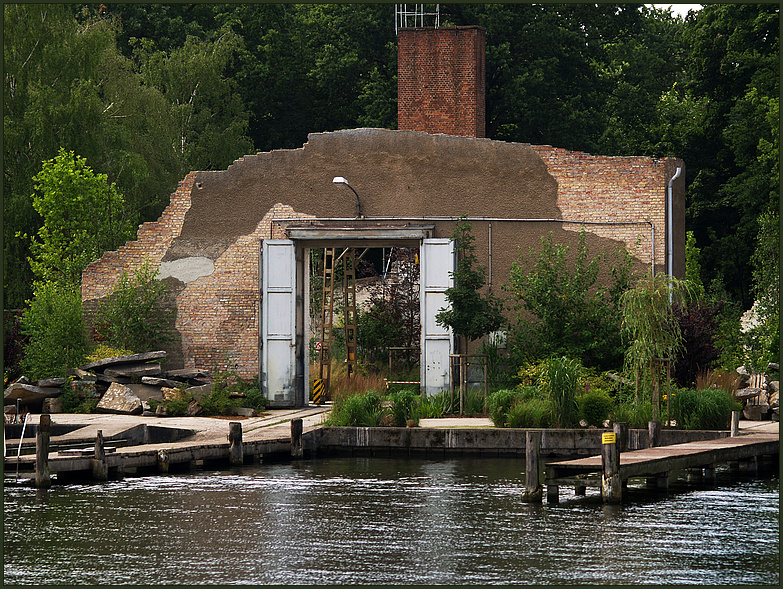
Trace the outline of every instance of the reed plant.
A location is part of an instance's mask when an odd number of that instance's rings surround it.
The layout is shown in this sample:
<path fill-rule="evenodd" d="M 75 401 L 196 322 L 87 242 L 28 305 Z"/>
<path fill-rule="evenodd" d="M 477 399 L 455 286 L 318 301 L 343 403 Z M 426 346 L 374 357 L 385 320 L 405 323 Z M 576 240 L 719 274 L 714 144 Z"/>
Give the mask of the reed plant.
<path fill-rule="evenodd" d="M 547 393 L 555 414 L 555 418 L 557 427 L 575 427 L 579 421 L 579 413 L 576 398 L 582 366 L 580 360 L 564 357 L 553 356 L 547 360 L 545 369 L 543 386 Z"/>

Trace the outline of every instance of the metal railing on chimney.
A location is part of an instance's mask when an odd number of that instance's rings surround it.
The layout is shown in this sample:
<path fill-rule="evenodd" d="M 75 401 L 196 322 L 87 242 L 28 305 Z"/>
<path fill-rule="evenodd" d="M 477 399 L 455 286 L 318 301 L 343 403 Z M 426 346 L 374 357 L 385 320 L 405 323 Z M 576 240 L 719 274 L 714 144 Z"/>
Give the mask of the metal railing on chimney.
<path fill-rule="evenodd" d="M 438 28 L 440 24 L 439 11 L 439 4 L 435 4 L 435 12 L 428 12 L 426 7 L 434 5 L 418 4 L 409 5 L 407 4 L 395 4 L 395 34 L 397 34 L 400 28 L 412 28 L 430 26 Z"/>

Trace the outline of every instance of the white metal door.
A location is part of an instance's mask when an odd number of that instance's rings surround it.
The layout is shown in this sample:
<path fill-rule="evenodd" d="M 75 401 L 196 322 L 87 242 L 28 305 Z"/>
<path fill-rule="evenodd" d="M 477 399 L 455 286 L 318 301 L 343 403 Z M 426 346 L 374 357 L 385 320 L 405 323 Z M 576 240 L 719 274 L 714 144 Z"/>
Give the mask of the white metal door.
<path fill-rule="evenodd" d="M 450 379 L 449 356 L 453 351 L 453 335 L 450 329 L 437 325 L 434 317 L 443 308 L 449 307 L 444 291 L 453 285 L 452 273 L 454 269 L 454 244 L 452 240 L 441 238 L 423 239 L 420 251 L 420 295 L 422 332 L 421 337 L 421 387 L 424 394 L 430 396 L 448 388 Z"/>
<path fill-rule="evenodd" d="M 296 298 L 296 283 L 295 246 L 292 240 L 264 240 L 262 248 L 261 278 L 262 288 L 262 298 L 261 329 L 262 335 L 261 368 L 263 391 L 271 407 L 295 407 Z"/>

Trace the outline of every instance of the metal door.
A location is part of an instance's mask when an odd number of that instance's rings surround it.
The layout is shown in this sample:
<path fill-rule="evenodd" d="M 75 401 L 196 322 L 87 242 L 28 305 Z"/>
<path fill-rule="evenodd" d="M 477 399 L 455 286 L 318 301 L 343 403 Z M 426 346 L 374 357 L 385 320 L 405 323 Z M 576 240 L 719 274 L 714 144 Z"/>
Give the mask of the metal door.
<path fill-rule="evenodd" d="M 296 405 L 295 393 L 296 339 L 296 268 L 295 243 L 290 240 L 264 240 L 262 245 L 261 278 L 262 288 L 261 339 L 261 378 L 264 394 L 269 401 L 269 407 L 291 407 Z"/>
<path fill-rule="evenodd" d="M 453 335 L 450 329 L 437 325 L 435 319 L 436 314 L 443 308 L 449 307 L 444 291 L 453 285 L 454 255 L 454 244 L 452 240 L 441 238 L 423 239 L 420 251 L 420 295 L 422 331 L 421 338 L 421 387 L 424 395 L 432 395 L 449 388 L 449 355 L 453 350 Z"/>

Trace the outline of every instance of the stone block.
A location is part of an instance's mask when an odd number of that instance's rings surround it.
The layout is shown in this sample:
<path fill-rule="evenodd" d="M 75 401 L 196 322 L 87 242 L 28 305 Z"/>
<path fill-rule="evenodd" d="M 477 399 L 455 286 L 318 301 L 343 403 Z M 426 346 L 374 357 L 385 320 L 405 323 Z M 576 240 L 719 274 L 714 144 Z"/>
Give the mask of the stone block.
<path fill-rule="evenodd" d="M 119 383 L 112 383 L 102 397 L 98 404 L 96 411 L 100 413 L 104 413 L 134 415 L 142 415 L 143 409 L 141 399 L 128 387 Z"/>

